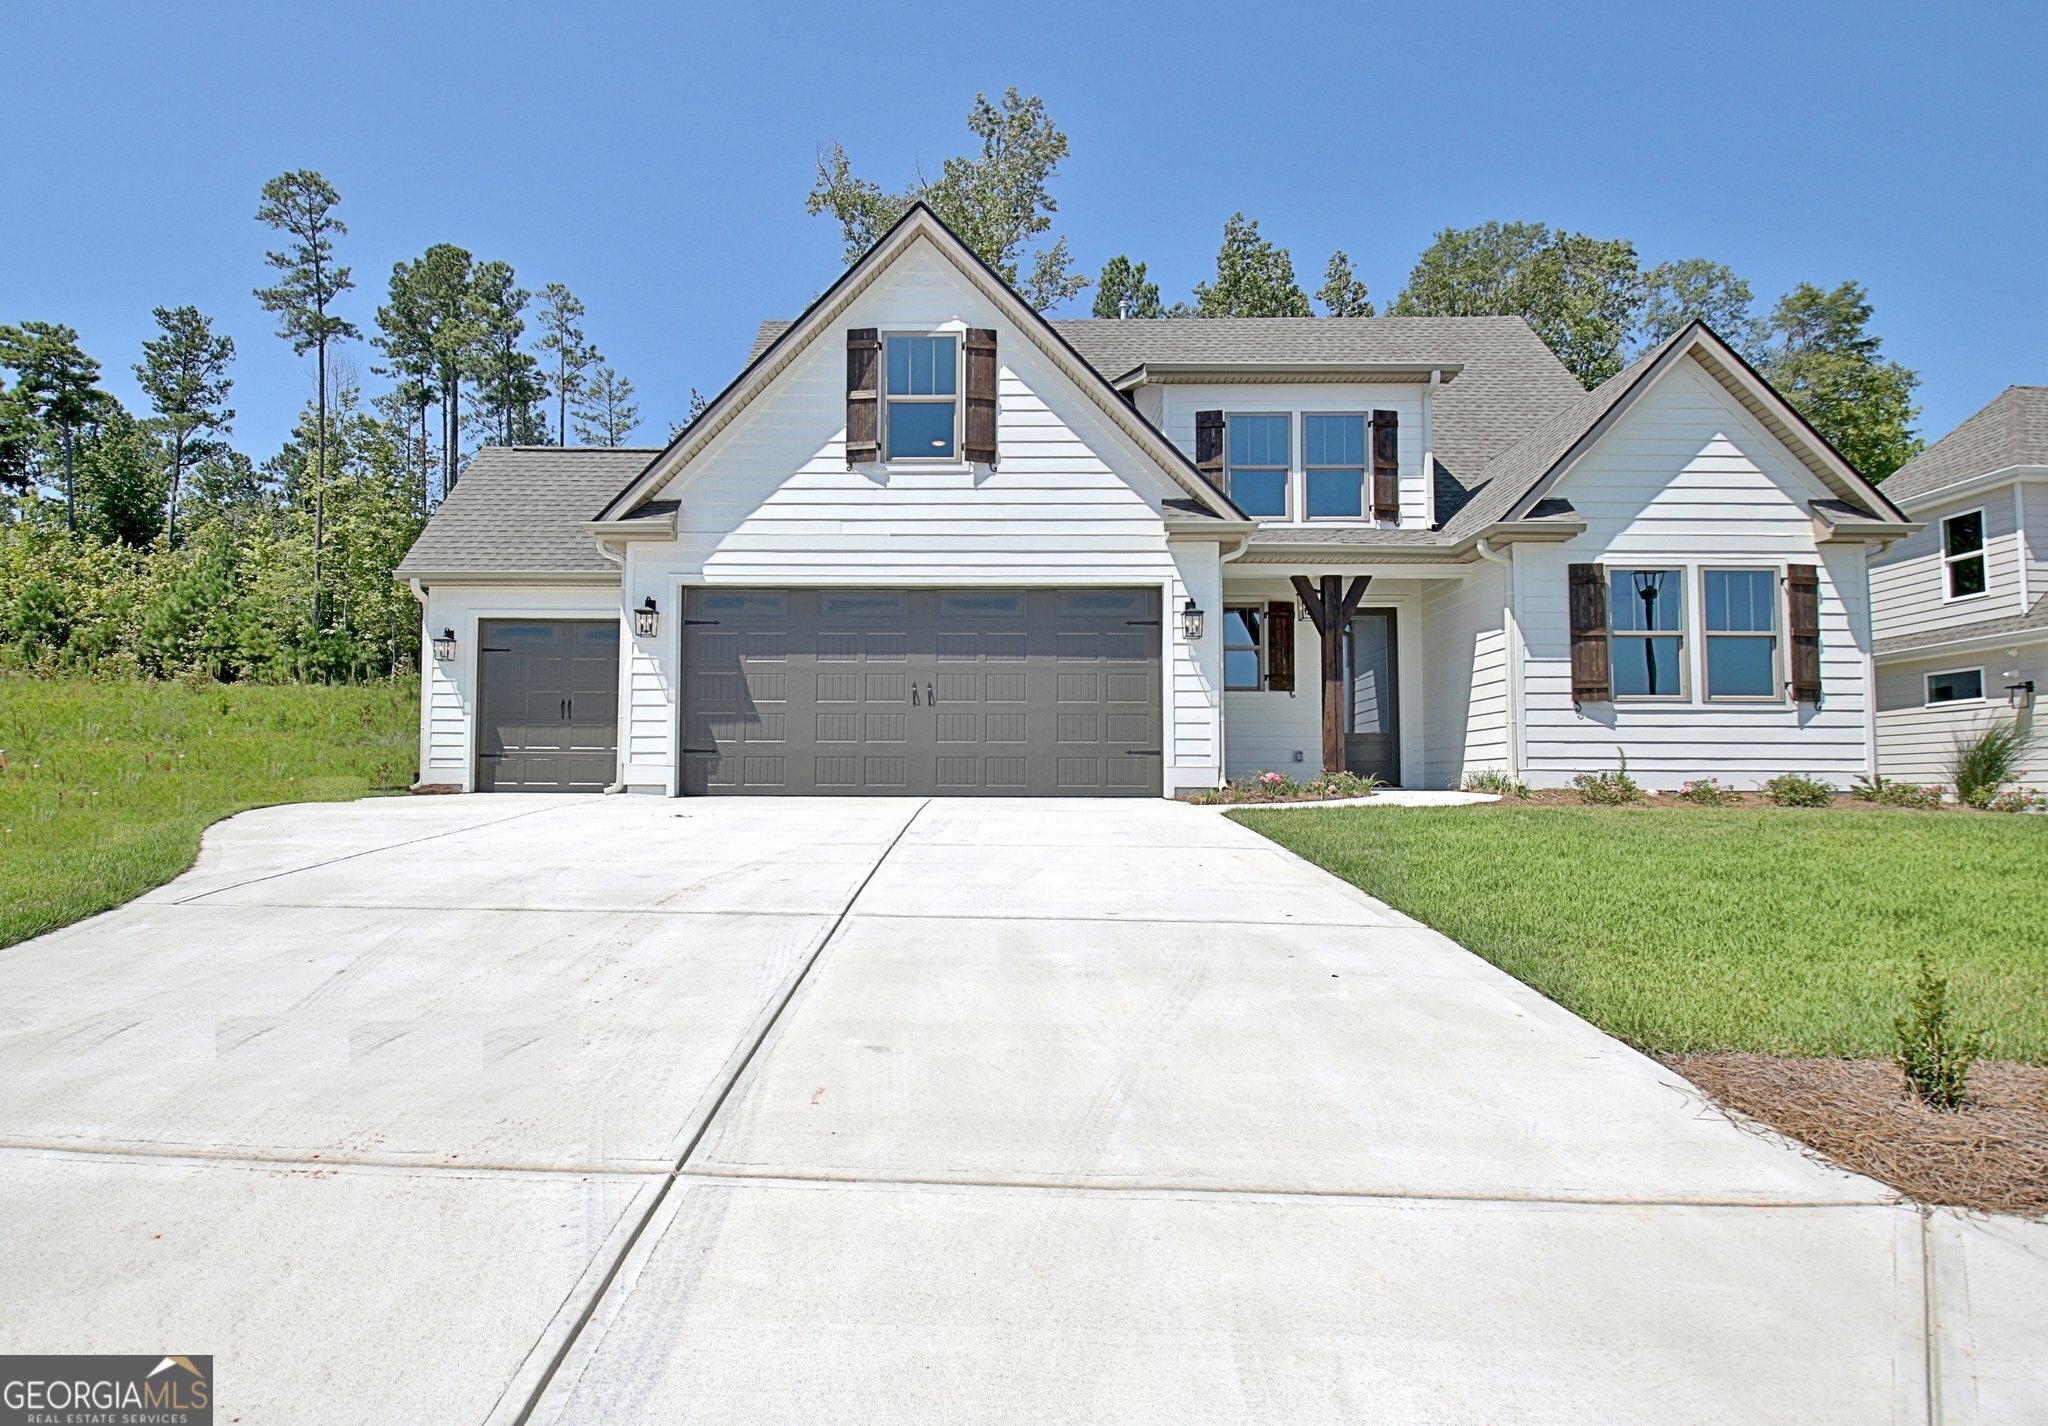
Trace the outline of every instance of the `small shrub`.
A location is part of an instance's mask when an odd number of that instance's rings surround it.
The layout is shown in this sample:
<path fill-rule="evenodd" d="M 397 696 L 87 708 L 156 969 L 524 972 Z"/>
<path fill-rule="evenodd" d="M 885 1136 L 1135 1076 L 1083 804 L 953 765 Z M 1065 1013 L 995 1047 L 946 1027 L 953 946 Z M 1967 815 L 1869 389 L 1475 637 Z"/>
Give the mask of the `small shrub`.
<path fill-rule="evenodd" d="M 1924 948 L 1920 951 L 1911 1011 L 1894 1017 L 1898 1047 L 1895 1060 L 1913 1092 L 1935 1109 L 1952 1110 L 1959 1108 L 1966 1098 L 1968 1070 L 1980 1053 L 1982 1037 L 1978 1030 L 1963 1032 L 1953 1025 L 1947 999 L 1947 978 L 1936 974 L 1931 960 Z"/>
<path fill-rule="evenodd" d="M 1739 802 L 1741 795 L 1737 790 L 1722 786 L 1713 776 L 1685 782 L 1674 795 L 1678 799 L 1698 805 L 1711 807 L 1731 805 Z"/>
<path fill-rule="evenodd" d="M 1850 790 L 1851 796 L 1883 806 L 1928 809 L 1940 807 L 1943 801 L 1943 788 L 1937 784 L 1925 786 L 1902 782 L 1874 774 L 1858 778 Z"/>
<path fill-rule="evenodd" d="M 1768 780 L 1763 787 L 1763 793 L 1773 804 L 1783 807 L 1820 807 L 1828 805 L 1835 794 L 1835 789 L 1825 782 L 1795 774 L 1784 774 Z"/>
<path fill-rule="evenodd" d="M 1621 753 L 1618 768 L 1615 772 L 1581 773 L 1573 776 L 1572 785 L 1586 803 L 1597 805 L 1622 805 L 1641 801 L 1641 790 L 1628 773 L 1626 755 Z"/>
<path fill-rule="evenodd" d="M 1528 785 L 1500 768 L 1488 768 L 1467 772 L 1461 782 L 1461 789 L 1469 792 L 1490 793 L 1509 797 L 1526 798 L 1530 795 Z"/>
<path fill-rule="evenodd" d="M 1265 771 L 1236 779 L 1221 789 L 1193 794 L 1188 800 L 1206 804 L 1226 803 L 1231 804 L 1340 799 L 1367 796 L 1383 784 L 1378 778 L 1344 771 L 1320 775 L 1306 781 L 1275 771 Z"/>
<path fill-rule="evenodd" d="M 2013 782 L 2022 772 L 2020 763 L 2028 740 L 2013 720 L 2004 720 L 1990 724 L 1968 739 L 1957 738 L 1949 765 L 1950 778 L 1959 801 L 1974 807 L 1987 807 L 2006 784 Z"/>
<path fill-rule="evenodd" d="M 1983 804 L 1984 810 L 2011 813 L 2022 813 L 2039 810 L 2048 810 L 2048 796 L 2030 789 L 2018 788 L 2009 788 L 1998 793 Z"/>

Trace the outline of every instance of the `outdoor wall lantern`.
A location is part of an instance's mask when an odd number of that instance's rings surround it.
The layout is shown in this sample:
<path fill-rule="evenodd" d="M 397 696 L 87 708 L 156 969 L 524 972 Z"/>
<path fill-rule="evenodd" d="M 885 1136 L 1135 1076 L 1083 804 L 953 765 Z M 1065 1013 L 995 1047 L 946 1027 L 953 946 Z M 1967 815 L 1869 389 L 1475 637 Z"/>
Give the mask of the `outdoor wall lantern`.
<path fill-rule="evenodd" d="M 1194 643 L 1201 641 L 1204 624 L 1204 611 L 1198 606 L 1193 598 L 1188 597 L 1179 616 L 1185 642 Z"/>
<path fill-rule="evenodd" d="M 2032 707 L 2036 683 L 2032 680 L 2025 680 L 2007 685 L 2008 701 L 2011 708 L 2024 711 Z"/>
<path fill-rule="evenodd" d="M 659 618 L 656 600 L 651 596 L 647 596 L 642 606 L 634 611 L 635 627 L 637 636 L 643 639 L 652 639 L 657 635 Z"/>
<path fill-rule="evenodd" d="M 452 628 L 445 628 L 441 634 L 432 639 L 432 648 L 434 660 L 444 663 L 453 662 L 457 655 L 457 643 L 455 634 Z"/>

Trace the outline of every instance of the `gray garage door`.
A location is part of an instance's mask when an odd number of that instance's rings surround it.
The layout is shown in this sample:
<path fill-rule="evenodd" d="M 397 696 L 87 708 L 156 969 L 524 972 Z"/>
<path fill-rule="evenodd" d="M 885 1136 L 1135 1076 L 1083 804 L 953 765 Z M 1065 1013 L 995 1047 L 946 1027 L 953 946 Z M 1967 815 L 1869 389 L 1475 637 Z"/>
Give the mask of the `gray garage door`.
<path fill-rule="evenodd" d="M 482 791 L 599 791 L 616 780 L 617 696 L 619 669 L 619 630 L 617 620 L 485 620 L 479 629 L 480 683 L 477 786 Z"/>
<path fill-rule="evenodd" d="M 914 794 L 1080 796 L 1159 795 L 1163 778 L 1160 596 L 1157 590 L 698 590 L 688 592 L 684 631 L 684 791 L 688 794 Z"/>

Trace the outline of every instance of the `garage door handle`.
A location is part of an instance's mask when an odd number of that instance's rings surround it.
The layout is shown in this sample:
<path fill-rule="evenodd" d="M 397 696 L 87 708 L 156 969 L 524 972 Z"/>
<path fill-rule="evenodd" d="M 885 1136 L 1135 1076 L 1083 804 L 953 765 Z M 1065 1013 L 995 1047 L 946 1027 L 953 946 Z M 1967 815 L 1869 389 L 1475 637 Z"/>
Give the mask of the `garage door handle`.
<path fill-rule="evenodd" d="M 927 705 L 933 707 L 937 706 L 932 684 L 928 682 L 925 691 Z"/>
<path fill-rule="evenodd" d="M 917 686 L 914 681 L 911 688 L 913 707 L 920 706 L 919 699 L 919 691 Z"/>

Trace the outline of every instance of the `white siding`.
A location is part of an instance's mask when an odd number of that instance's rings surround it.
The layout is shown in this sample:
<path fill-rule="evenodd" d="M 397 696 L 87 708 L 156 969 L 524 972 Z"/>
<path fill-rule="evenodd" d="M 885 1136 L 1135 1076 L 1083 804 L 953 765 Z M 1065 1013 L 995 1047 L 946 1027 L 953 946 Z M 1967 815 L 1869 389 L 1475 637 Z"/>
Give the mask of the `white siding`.
<path fill-rule="evenodd" d="M 1425 382 L 1410 383 L 1165 385 L 1140 389 L 1140 407 L 1183 452 L 1193 455 L 1195 414 L 1203 409 L 1231 412 L 1328 412 L 1369 414 L 1377 409 L 1395 411 L 1399 420 L 1400 526 L 1426 528 L 1429 524 L 1429 494 L 1424 479 L 1424 443 L 1429 430 L 1424 414 L 1429 390 Z M 1375 524 L 1371 521 L 1301 520 L 1304 492 L 1302 422 L 1294 421 L 1291 445 L 1290 509 L 1295 519 L 1267 524 L 1306 524 L 1319 527 L 1335 524 Z M 1147 392 L 1163 393 L 1158 410 L 1146 409 Z M 1369 508 L 1370 484 L 1365 494 Z"/>
<path fill-rule="evenodd" d="M 421 783 L 456 786 L 472 791 L 475 785 L 475 725 L 479 621 L 498 618 L 596 618 L 620 616 L 619 588 L 600 585 L 512 585 L 441 584 L 429 587 L 423 617 L 425 668 L 422 685 Z M 430 638 L 451 627 L 457 636 L 457 659 L 445 665 L 433 659 Z"/>
<path fill-rule="evenodd" d="M 2005 685 L 2031 678 L 2039 690 L 2048 691 L 2048 641 L 2020 647 L 2016 658 L 2003 647 L 1986 652 L 1939 655 L 1886 661 L 1877 672 L 1877 727 L 1879 770 L 1887 777 L 1924 784 L 1948 782 L 1948 762 L 1958 740 L 2015 715 L 2006 703 Z M 1986 699 L 1927 706 L 1924 699 L 1927 674 L 1982 669 Z M 2048 788 L 2048 736 L 2042 733 L 2037 719 L 2028 718 L 2034 734 L 2025 784 Z"/>
<path fill-rule="evenodd" d="M 1465 580 L 1430 581 L 1423 585 L 1420 620 L 1426 649 L 1424 706 L 1425 786 L 1455 789 L 1468 771 L 1511 768 L 1515 760 L 1510 744 L 1508 653 L 1505 571 L 1491 562 L 1479 564 Z"/>
<path fill-rule="evenodd" d="M 1225 775 L 1233 779 L 1269 770 L 1309 777 L 1321 770 L 1321 671 L 1320 636 L 1296 606 L 1293 629 L 1296 683 L 1294 693 L 1241 690 L 1224 694 Z M 1422 583 L 1374 579 L 1361 600 L 1360 609 L 1395 609 L 1396 673 L 1399 703 L 1397 724 L 1404 786 L 1420 786 L 1425 775 L 1423 722 L 1427 705 L 1423 684 L 1427 662 L 1419 619 Z M 1323 570 L 1308 566 L 1282 573 L 1226 567 L 1222 605 L 1263 605 L 1276 600 L 1296 601 L 1288 576 L 1298 572 L 1319 580 Z M 1341 574 L 1347 583 L 1356 570 Z"/>
<path fill-rule="evenodd" d="M 686 585 L 1140 585 L 1161 589 L 1165 612 L 1167 789 L 1213 785 L 1219 773 L 1220 620 L 1192 650 L 1178 639 L 1174 614 L 1191 592 L 1205 610 L 1221 598 L 1216 543 L 1167 543 L 1160 502 L 1188 493 L 1159 474 L 1131 440 L 937 251 L 920 243 L 887 269 L 841 318 L 659 494 L 682 501 L 678 540 L 629 544 L 625 591 L 629 605 L 650 594 L 676 609 Z M 844 451 L 844 327 L 950 323 L 997 328 L 1000 360 L 999 463 L 995 470 L 962 466 L 847 469 Z M 666 627 L 659 641 L 633 647 L 625 712 L 633 781 L 675 787 L 679 642 Z"/>
<path fill-rule="evenodd" d="M 2028 609 L 2048 591 L 2048 479 L 2024 481 L 2019 487 L 2022 515 L 2021 541 L 2024 561 L 2024 585 L 2021 601 Z"/>
<path fill-rule="evenodd" d="M 1914 519 L 1925 521 L 1927 527 L 1900 540 L 1875 558 L 1871 570 L 1871 589 L 1876 637 L 1886 639 L 2007 617 L 2022 612 L 2022 543 L 2018 530 L 2018 505 L 2014 486 L 2006 486 L 1911 512 Z M 1945 573 L 1941 557 L 1942 521 L 1948 516 L 1981 509 L 1985 517 L 1987 592 L 1981 596 L 1955 600 L 1946 599 Z"/>
<path fill-rule="evenodd" d="M 1840 783 L 1868 770 L 1871 733 L 1868 682 L 1870 636 L 1864 547 L 1856 545 L 1817 546 L 1806 502 L 1830 494 L 1702 368 L 1688 359 L 1664 375 L 1564 478 L 1555 493 L 1569 499 L 1589 523 L 1587 532 L 1563 544 L 1517 547 L 1517 609 L 1529 653 L 1524 674 L 1524 776 L 1538 785 L 1561 785 L 1579 770 L 1615 767 L 1622 754 L 1644 785 L 1667 788 L 1704 773 L 1745 788 L 1784 771 L 1814 775 Z M 1820 565 L 1823 705 L 1719 705 L 1699 699 L 1698 568 L 1708 564 L 1781 566 L 1792 561 Z M 1570 694 L 1566 567 L 1573 562 L 1676 565 L 1686 569 L 1687 656 L 1692 668 L 1686 702 L 1573 705 Z"/>

